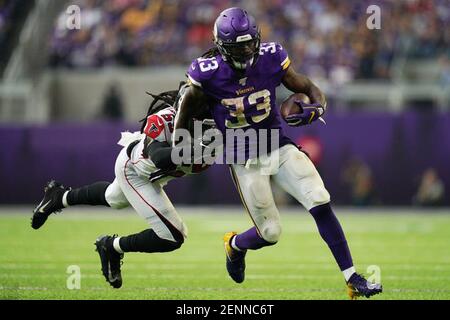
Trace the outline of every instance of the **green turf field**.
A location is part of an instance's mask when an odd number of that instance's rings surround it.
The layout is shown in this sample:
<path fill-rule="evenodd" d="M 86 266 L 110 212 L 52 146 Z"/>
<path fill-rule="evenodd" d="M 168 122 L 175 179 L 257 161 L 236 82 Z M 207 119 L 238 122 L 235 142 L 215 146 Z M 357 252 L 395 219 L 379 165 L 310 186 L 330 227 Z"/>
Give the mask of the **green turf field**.
<path fill-rule="evenodd" d="M 11 209 L 0 209 L 0 299 L 347 299 L 343 278 L 330 253 L 318 234 L 312 218 L 305 211 L 297 214 L 286 213 L 282 211 L 283 235 L 278 245 L 247 254 L 246 281 L 242 284 L 235 284 L 226 273 L 222 239 L 224 232 L 232 230 L 243 231 L 249 227 L 249 220 L 245 215 L 232 210 L 215 210 L 209 214 L 203 212 L 192 214 L 193 209 L 179 208 L 180 213 L 189 227 L 189 238 L 179 251 L 163 254 L 126 254 L 122 269 L 123 287 L 117 291 L 108 286 L 100 272 L 99 259 L 93 244 L 98 235 L 107 233 L 130 234 L 147 228 L 142 219 L 128 211 L 65 210 L 64 214 L 53 216 L 41 230 L 32 230 L 29 223 L 30 214 L 16 214 L 25 210 Z M 450 214 L 401 214 L 394 212 L 374 212 L 363 214 L 347 213 L 341 209 L 339 216 L 347 236 L 357 269 L 363 273 L 370 264 L 380 266 L 384 293 L 372 299 L 450 299 Z M 68 276 L 67 269 L 71 265 L 78 265 L 81 271 L 81 288 L 77 290 L 68 290 L 66 284 Z"/>

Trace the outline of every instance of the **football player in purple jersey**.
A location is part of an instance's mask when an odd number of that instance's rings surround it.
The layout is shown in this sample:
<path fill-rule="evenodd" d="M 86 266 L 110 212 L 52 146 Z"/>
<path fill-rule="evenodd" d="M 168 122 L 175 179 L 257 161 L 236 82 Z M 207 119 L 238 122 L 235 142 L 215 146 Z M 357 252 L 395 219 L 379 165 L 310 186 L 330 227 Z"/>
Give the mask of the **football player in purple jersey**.
<path fill-rule="evenodd" d="M 244 282 L 245 273 L 245 258 L 247 250 L 256 250 L 276 244 L 279 239 L 281 232 L 279 213 L 275 205 L 271 189 L 271 180 L 300 202 L 311 214 L 315 220 L 319 233 L 330 249 L 346 281 L 350 298 L 361 296 L 369 297 L 382 291 L 381 284 L 371 284 L 361 275 L 356 272 L 343 230 L 330 205 L 330 196 L 319 174 L 311 161 L 284 133 L 281 126 L 282 119 L 276 104 L 276 88 L 281 84 L 294 93 L 304 93 L 311 99 L 311 105 L 298 102 L 301 112 L 286 118 L 287 123 L 292 126 L 308 125 L 321 117 L 326 110 L 327 104 L 324 94 L 309 78 L 296 72 L 293 68 L 287 53 L 278 42 L 261 42 L 260 31 L 254 18 L 241 8 L 234 7 L 224 10 L 214 23 L 214 47 L 201 57 L 193 61 L 187 73 L 190 85 L 181 103 L 175 122 L 175 138 L 179 129 L 188 129 L 188 121 L 204 111 L 202 107 L 207 104 L 218 129 L 222 132 L 227 151 L 227 133 L 238 131 L 243 132 L 256 131 L 258 147 L 266 142 L 260 140 L 276 133 L 277 145 L 269 144 L 265 154 L 258 153 L 255 159 L 251 157 L 253 144 L 246 139 L 240 140 L 234 147 L 234 152 L 245 153 L 245 163 L 230 163 L 231 174 L 244 205 L 255 226 L 240 234 L 233 232 L 226 233 L 224 237 L 226 256 L 226 267 L 231 278 L 238 283 Z M 262 159 L 274 160 L 277 164 L 275 170 L 263 173 Z M 174 139 L 174 145 L 179 140 Z"/>

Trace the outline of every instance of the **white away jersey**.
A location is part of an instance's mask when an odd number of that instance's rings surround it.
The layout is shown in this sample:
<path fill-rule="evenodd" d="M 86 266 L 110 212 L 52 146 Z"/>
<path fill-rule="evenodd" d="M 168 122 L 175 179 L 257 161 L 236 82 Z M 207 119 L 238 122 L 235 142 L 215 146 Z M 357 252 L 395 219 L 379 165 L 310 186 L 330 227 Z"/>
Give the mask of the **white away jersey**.
<path fill-rule="evenodd" d="M 174 129 L 174 123 L 176 111 L 173 107 L 169 107 L 147 117 L 145 128 L 140 141 L 133 149 L 130 157 L 133 165 L 136 171 L 140 176 L 149 177 L 151 173 L 158 169 L 151 160 L 151 156 L 147 158 L 143 155 L 144 143 L 146 137 L 162 142 L 167 142 L 170 146 L 172 143 L 172 136 Z M 209 166 L 202 164 L 195 164 L 188 166 L 180 166 L 169 175 L 157 181 L 163 185 L 173 178 L 180 177 L 186 174 L 193 174 L 198 173 L 206 169 Z"/>

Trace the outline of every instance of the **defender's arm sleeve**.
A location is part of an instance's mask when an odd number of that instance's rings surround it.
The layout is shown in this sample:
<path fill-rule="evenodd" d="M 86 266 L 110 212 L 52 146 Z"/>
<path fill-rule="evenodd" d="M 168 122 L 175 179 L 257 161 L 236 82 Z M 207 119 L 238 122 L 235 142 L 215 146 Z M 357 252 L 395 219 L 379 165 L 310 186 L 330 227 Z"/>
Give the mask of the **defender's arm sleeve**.
<path fill-rule="evenodd" d="M 161 142 L 154 139 L 146 148 L 146 153 L 150 158 L 157 168 L 162 169 L 175 169 L 176 165 L 172 161 L 171 157 L 172 147 L 166 142 Z"/>

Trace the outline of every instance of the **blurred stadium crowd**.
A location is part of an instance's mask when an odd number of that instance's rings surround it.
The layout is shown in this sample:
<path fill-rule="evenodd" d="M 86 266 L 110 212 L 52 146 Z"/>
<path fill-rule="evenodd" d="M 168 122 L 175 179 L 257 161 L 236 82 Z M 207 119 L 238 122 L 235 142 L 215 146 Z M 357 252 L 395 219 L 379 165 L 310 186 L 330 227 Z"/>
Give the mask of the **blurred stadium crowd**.
<path fill-rule="evenodd" d="M 14 29 L 16 25 L 21 23 L 22 17 L 29 7 L 33 5 L 32 1 L 20 0 L 0 0 L 0 66 L 0 76 L 1 74 L 1 70 L 4 65 L 7 61 L 7 57 L 11 49 L 10 43 L 13 39 Z"/>
<path fill-rule="evenodd" d="M 415 57 L 441 57 L 448 60 L 450 37 L 450 12 L 448 0 L 386 1 L 347 1 L 327 0 L 307 1 L 285 0 L 237 1 L 227 0 L 79 0 L 71 2 L 82 8 L 81 30 L 67 30 L 64 11 L 55 25 L 50 43 L 51 49 L 50 65 L 54 67 L 94 68 L 113 65 L 140 66 L 179 64 L 187 64 L 195 57 L 200 55 L 212 45 L 212 27 L 217 14 L 226 7 L 243 5 L 255 16 L 261 25 L 263 40 L 282 42 L 296 63 L 301 63 L 304 72 L 316 77 L 325 77 L 338 82 L 346 82 L 355 79 L 385 79 L 389 77 L 389 67 L 395 55 L 408 50 L 408 55 Z M 372 4 L 380 4 L 382 8 L 382 32 L 374 32 L 366 27 L 366 8 Z"/>
<path fill-rule="evenodd" d="M 10 27 L 11 23 L 11 17 L 15 7 L 14 2 L 4 0 L 0 0 L 0 45 L 1 43 L 2 45 L 5 40 L 6 35 Z"/>

